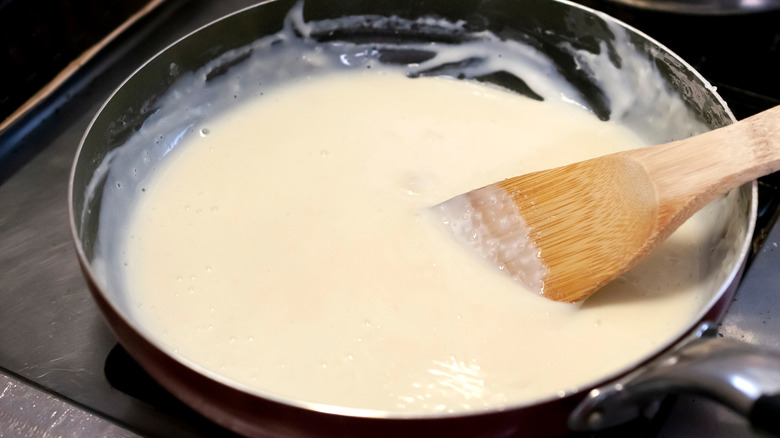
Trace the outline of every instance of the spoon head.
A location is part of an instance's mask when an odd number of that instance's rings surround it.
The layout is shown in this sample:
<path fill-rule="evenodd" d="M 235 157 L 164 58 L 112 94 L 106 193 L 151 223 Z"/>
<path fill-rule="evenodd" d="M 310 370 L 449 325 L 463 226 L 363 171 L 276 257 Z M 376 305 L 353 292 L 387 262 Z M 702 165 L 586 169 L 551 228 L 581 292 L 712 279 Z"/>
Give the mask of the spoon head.
<path fill-rule="evenodd" d="M 556 168 L 515 177 L 458 196 L 437 206 L 457 237 L 481 256 L 528 287 L 555 301 L 574 302 L 585 299 L 601 287 L 627 270 L 660 241 L 661 231 L 657 222 L 658 206 L 653 184 L 641 165 L 619 153 Z"/>

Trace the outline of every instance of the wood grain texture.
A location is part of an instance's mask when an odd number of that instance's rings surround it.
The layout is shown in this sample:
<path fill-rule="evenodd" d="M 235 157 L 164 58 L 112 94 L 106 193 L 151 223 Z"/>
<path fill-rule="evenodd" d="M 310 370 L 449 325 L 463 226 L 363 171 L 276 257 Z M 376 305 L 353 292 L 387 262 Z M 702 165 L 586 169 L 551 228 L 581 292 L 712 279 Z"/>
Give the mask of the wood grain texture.
<path fill-rule="evenodd" d="M 637 261 L 662 242 L 687 219 L 711 201 L 740 185 L 780 169 L 780 107 L 776 107 L 737 123 L 694 137 L 662 145 L 620 152 L 557 168 L 510 178 L 491 185 L 502 188 L 513 198 L 541 260 L 548 270 L 543 282 L 542 295 L 557 301 L 572 302 L 583 300 L 634 265 Z"/>

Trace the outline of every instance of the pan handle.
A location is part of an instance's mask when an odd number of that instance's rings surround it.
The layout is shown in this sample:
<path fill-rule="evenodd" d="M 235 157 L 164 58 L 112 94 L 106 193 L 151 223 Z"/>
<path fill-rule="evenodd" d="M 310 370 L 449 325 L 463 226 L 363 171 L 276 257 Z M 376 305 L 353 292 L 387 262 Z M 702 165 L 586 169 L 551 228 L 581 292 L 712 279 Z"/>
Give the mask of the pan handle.
<path fill-rule="evenodd" d="M 707 397 L 721 403 L 747 418 L 754 427 L 780 436 L 780 351 L 761 348 L 739 341 L 715 337 L 717 327 L 712 323 L 703 323 L 695 333 L 673 350 L 634 372 L 617 381 L 591 391 L 569 417 L 569 426 L 575 430 L 598 430 L 624 423 L 658 407 L 662 396 L 672 393 L 686 393 Z"/>

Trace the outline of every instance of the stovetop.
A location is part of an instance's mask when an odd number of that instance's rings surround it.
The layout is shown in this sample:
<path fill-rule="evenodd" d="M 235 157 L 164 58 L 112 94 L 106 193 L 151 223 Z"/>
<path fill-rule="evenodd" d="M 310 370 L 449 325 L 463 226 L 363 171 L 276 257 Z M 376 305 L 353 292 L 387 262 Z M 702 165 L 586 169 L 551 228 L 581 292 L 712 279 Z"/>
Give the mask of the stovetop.
<path fill-rule="evenodd" d="M 183 405 L 150 380 L 116 342 L 91 299 L 77 263 L 67 220 L 67 176 L 80 139 L 102 102 L 139 65 L 179 37 L 220 16 L 255 2 L 250 0 L 191 0 L 163 6 L 97 55 L 60 93 L 59 105 L 28 134 L 17 138 L 0 137 L 0 147 L 14 150 L 0 161 L 0 434 L 34 436 L 45 433 L 82 436 L 224 436 L 229 434 Z M 647 33 L 686 59 L 718 88 L 739 119 L 780 103 L 780 11 L 736 16 L 703 17 L 643 11 L 600 0 L 582 0 L 584 4 L 601 9 Z M 776 174 L 760 180 L 761 215 L 753 254 L 738 293 L 720 327 L 720 335 L 780 349 L 780 271 L 780 226 L 774 227 L 780 196 L 780 177 Z M 666 398 L 658 415 L 604 433 L 584 435 L 598 437 L 638 436 L 643 437 L 760 437 L 730 410 L 697 398 L 682 396 Z"/>

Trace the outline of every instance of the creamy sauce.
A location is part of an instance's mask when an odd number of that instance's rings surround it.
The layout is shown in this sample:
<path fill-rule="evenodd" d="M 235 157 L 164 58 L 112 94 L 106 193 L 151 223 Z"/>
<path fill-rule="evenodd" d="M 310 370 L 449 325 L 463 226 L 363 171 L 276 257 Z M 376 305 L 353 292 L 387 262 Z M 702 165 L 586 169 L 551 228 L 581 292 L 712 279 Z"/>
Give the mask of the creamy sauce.
<path fill-rule="evenodd" d="M 575 49 L 564 38 L 555 49 L 567 55 L 604 100 L 600 110 L 561 74 L 560 66 L 530 41 L 524 43 L 436 18 L 352 17 L 304 23 L 301 4 L 292 9 L 281 31 L 223 54 L 191 73 L 170 63 L 169 91 L 142 104 L 143 126 L 105 156 L 87 187 L 82 221 L 93 216 L 94 197 L 100 196 L 99 227 L 90 262 L 93 273 L 109 299 L 136 330 L 168 354 L 211 377 L 256 394 L 324 404 L 318 408 L 342 413 L 344 407 L 384 411 L 395 417 L 499 408 L 555 398 L 626 369 L 660 350 L 699 316 L 724 279 L 706 260 L 735 260 L 734 248 L 722 244 L 741 231 L 727 220 L 734 203 L 716 203 L 699 213 L 646 260 L 580 305 L 557 304 L 525 290 L 462 247 L 438 223 L 431 207 L 451 197 L 508 176 L 583 159 L 624 148 L 679 139 L 708 129 L 666 84 L 653 61 L 637 51 L 624 28 L 606 21 L 613 39 L 594 52 Z M 366 25 L 373 28 L 402 29 L 467 36 L 454 43 L 316 40 L 332 30 Z M 497 72 L 520 78 L 543 103 L 471 81 Z M 383 53 L 425 53 L 428 60 L 399 65 L 382 62 Z M 110 128 L 120 133 L 141 121 L 121 115 Z M 445 77 L 407 79 L 434 74 Z"/>
<path fill-rule="evenodd" d="M 200 135 L 189 137 L 142 183 L 123 244 L 124 280 L 134 314 L 151 335 L 181 357 L 260 393 L 335 406 L 416 414 L 492 408 L 532 401 L 576 388 L 637 361 L 688 325 L 710 294 L 698 286 L 707 212 L 688 222 L 648 259 L 581 305 L 555 303 L 525 290 L 462 248 L 430 216 L 430 207 L 448 198 L 503 178 L 644 144 L 633 132 L 616 123 L 602 122 L 578 106 L 562 102 L 537 102 L 493 87 L 443 78 L 409 79 L 396 72 L 369 70 L 362 72 L 336 73 L 298 80 L 194 127 Z"/>

